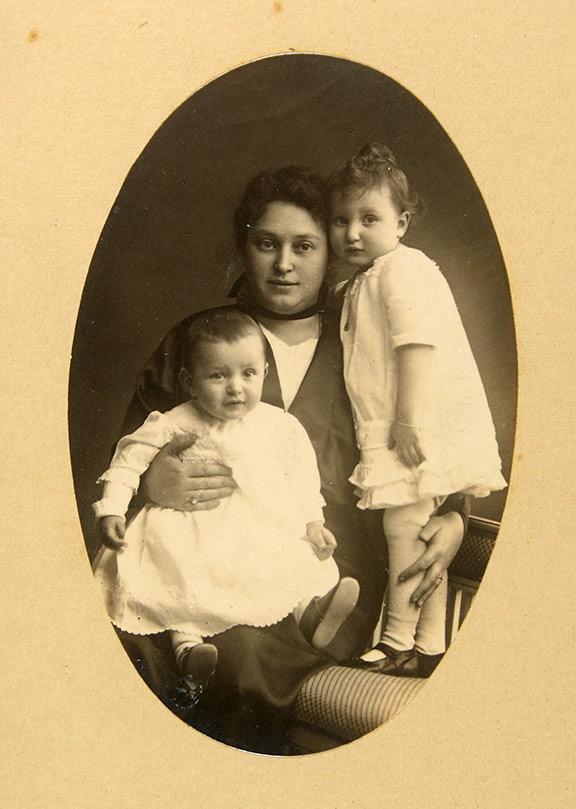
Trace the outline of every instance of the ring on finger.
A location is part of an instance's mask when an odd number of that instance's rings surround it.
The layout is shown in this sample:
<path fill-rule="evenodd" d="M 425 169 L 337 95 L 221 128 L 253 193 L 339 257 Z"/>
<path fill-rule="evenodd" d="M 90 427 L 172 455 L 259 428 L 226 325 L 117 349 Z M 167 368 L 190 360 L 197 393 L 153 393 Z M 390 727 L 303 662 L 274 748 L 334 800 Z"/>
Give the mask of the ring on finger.
<path fill-rule="evenodd" d="M 444 578 L 443 576 L 438 576 L 435 581 L 435 586 L 440 586 Z"/>
<path fill-rule="evenodd" d="M 190 504 L 195 506 L 198 502 L 198 498 L 194 496 L 185 496 L 185 502 Z"/>

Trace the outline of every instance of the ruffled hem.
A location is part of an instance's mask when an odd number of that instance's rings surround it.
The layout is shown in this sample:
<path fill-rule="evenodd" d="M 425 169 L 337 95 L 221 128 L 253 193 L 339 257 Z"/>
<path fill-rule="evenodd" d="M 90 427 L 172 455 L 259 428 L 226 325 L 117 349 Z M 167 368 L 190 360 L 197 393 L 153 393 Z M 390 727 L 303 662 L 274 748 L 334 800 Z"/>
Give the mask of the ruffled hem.
<path fill-rule="evenodd" d="M 476 470 L 461 468 L 440 473 L 422 466 L 414 469 L 408 468 L 406 476 L 390 480 L 383 479 L 381 470 L 359 463 L 348 480 L 355 486 L 355 492 L 360 498 L 357 506 L 361 509 L 376 509 L 411 504 L 430 497 L 447 496 L 456 492 L 471 495 L 475 497 L 486 497 L 492 492 L 505 488 L 507 484 L 500 471 L 495 469 L 485 470 L 480 473 Z"/>
<path fill-rule="evenodd" d="M 269 604 L 259 610 L 256 604 L 252 609 L 238 609 L 238 617 L 219 615 L 210 615 L 210 609 L 202 608 L 191 602 L 183 602 L 182 597 L 175 597 L 170 607 L 161 607 L 137 597 L 118 581 L 109 582 L 104 578 L 96 576 L 104 591 L 106 609 L 112 623 L 120 629 L 129 633 L 142 636 L 167 631 L 178 631 L 207 638 L 219 634 L 235 626 L 244 625 L 262 628 L 273 626 L 287 617 L 302 601 L 325 595 L 337 584 L 339 577 L 338 570 L 334 562 L 327 571 L 324 582 L 317 581 L 293 593 L 275 608 Z M 186 615 L 186 619 L 171 618 L 167 613 Z M 187 618 L 195 614 L 202 617 L 194 619 Z"/>
<path fill-rule="evenodd" d="M 236 626 L 247 625 L 257 628 L 265 628 L 273 626 L 283 620 L 292 613 L 297 605 L 292 608 L 275 620 L 259 623 L 241 624 L 240 622 L 230 623 L 221 629 L 208 631 L 203 629 L 199 633 L 198 626 L 193 624 L 175 623 L 172 625 L 159 625 L 155 628 L 143 629 L 135 629 L 131 622 L 124 622 L 109 616 L 112 624 L 121 630 L 133 635 L 144 636 L 169 631 L 181 632 L 195 636 L 197 635 L 203 638 L 210 638 L 215 636 Z"/>

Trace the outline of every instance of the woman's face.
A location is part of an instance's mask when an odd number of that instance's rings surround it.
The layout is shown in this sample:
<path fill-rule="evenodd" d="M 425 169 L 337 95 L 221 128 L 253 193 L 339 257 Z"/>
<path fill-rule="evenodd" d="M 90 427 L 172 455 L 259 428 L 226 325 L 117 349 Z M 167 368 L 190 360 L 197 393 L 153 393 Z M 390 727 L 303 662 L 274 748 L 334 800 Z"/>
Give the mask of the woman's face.
<path fill-rule="evenodd" d="M 269 204 L 264 214 L 249 232 L 244 254 L 247 274 L 250 280 L 251 288 L 259 304 L 279 314 L 293 314 L 304 310 L 315 303 L 326 272 L 328 257 L 327 235 L 321 225 L 304 209 L 287 202 L 276 201 Z"/>

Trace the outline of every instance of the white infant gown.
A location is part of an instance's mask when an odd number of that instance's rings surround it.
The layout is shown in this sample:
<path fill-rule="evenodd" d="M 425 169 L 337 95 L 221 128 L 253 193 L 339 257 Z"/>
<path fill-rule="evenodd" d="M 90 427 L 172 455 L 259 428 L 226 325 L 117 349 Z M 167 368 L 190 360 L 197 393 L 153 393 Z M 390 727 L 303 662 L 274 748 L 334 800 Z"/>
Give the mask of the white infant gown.
<path fill-rule="evenodd" d="M 154 411 L 138 430 L 120 440 L 110 468 L 99 478 L 137 489 L 140 478 L 160 449 L 177 434 L 192 433 L 200 437 L 184 457 L 200 461 L 218 459 L 230 466 L 239 487 L 214 510 L 187 512 L 146 505 L 126 528 L 126 548 L 121 554 L 103 548 L 94 564 L 95 577 L 103 588 L 108 614 L 115 625 L 129 633 L 148 634 L 170 629 L 205 638 L 240 624 L 255 626 L 273 625 L 288 615 L 301 601 L 326 594 L 339 582 L 339 571 L 332 557 L 320 562 L 306 538 L 306 523 L 323 521 L 320 481 L 314 450 L 302 425 L 295 417 L 277 408 L 261 402 L 243 419 L 223 423 L 221 430 L 204 424 L 191 403 L 185 403 L 164 414 Z M 94 506 L 106 505 L 100 513 L 114 513 L 104 499 Z"/>
<path fill-rule="evenodd" d="M 420 251 L 400 244 L 397 248 L 376 260 L 371 268 L 355 277 L 345 292 L 341 322 L 346 387 L 352 402 L 357 442 L 362 456 L 350 479 L 360 496 L 359 507 L 374 509 L 414 503 L 428 497 L 439 497 L 459 491 L 481 497 L 505 487 L 492 419 L 480 376 L 450 288 L 435 263 Z M 420 430 L 420 440 L 426 460 L 418 466 L 408 467 L 400 461 L 395 451 L 387 446 L 395 411 L 398 383 L 395 349 L 407 344 L 423 344 L 433 347 L 432 385 L 427 400 L 421 403 L 417 426 Z"/>

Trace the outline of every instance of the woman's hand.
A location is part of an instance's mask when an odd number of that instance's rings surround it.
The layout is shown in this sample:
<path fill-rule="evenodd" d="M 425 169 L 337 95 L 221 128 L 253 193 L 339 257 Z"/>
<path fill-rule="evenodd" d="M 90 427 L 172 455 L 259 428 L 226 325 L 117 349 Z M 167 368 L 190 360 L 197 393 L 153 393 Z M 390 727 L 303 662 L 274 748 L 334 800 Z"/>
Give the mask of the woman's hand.
<path fill-rule="evenodd" d="M 116 552 L 121 552 L 126 548 L 125 533 L 125 518 L 118 516 L 112 515 L 100 518 L 98 525 L 98 529 L 101 540 L 104 546 Z"/>
<path fill-rule="evenodd" d="M 404 581 L 420 573 L 425 573 L 421 582 L 412 595 L 410 599 L 420 607 L 434 591 L 444 576 L 452 560 L 458 551 L 462 542 L 464 534 L 464 525 L 461 515 L 456 512 L 450 512 L 444 515 L 432 517 L 420 533 L 420 539 L 427 543 L 427 548 L 417 561 L 404 570 L 399 576 L 399 581 Z"/>
<path fill-rule="evenodd" d="M 417 428 L 410 425 L 399 422 L 395 420 L 391 426 L 388 445 L 388 448 L 395 450 L 401 462 L 408 466 L 416 466 L 420 464 L 425 460 L 425 456 L 420 445 L 419 432 Z"/>
<path fill-rule="evenodd" d="M 318 559 L 324 560 L 332 556 L 337 545 L 334 535 L 320 522 L 307 524 L 307 541 L 311 544 Z"/>
<path fill-rule="evenodd" d="M 227 466 L 216 461 L 198 463 L 181 459 L 182 453 L 194 445 L 196 438 L 193 434 L 176 437 L 162 448 L 143 477 L 141 489 L 147 500 L 165 508 L 171 508 L 183 511 L 195 511 L 216 509 L 223 498 L 230 496 L 237 485 L 232 476 L 232 470 Z"/>

